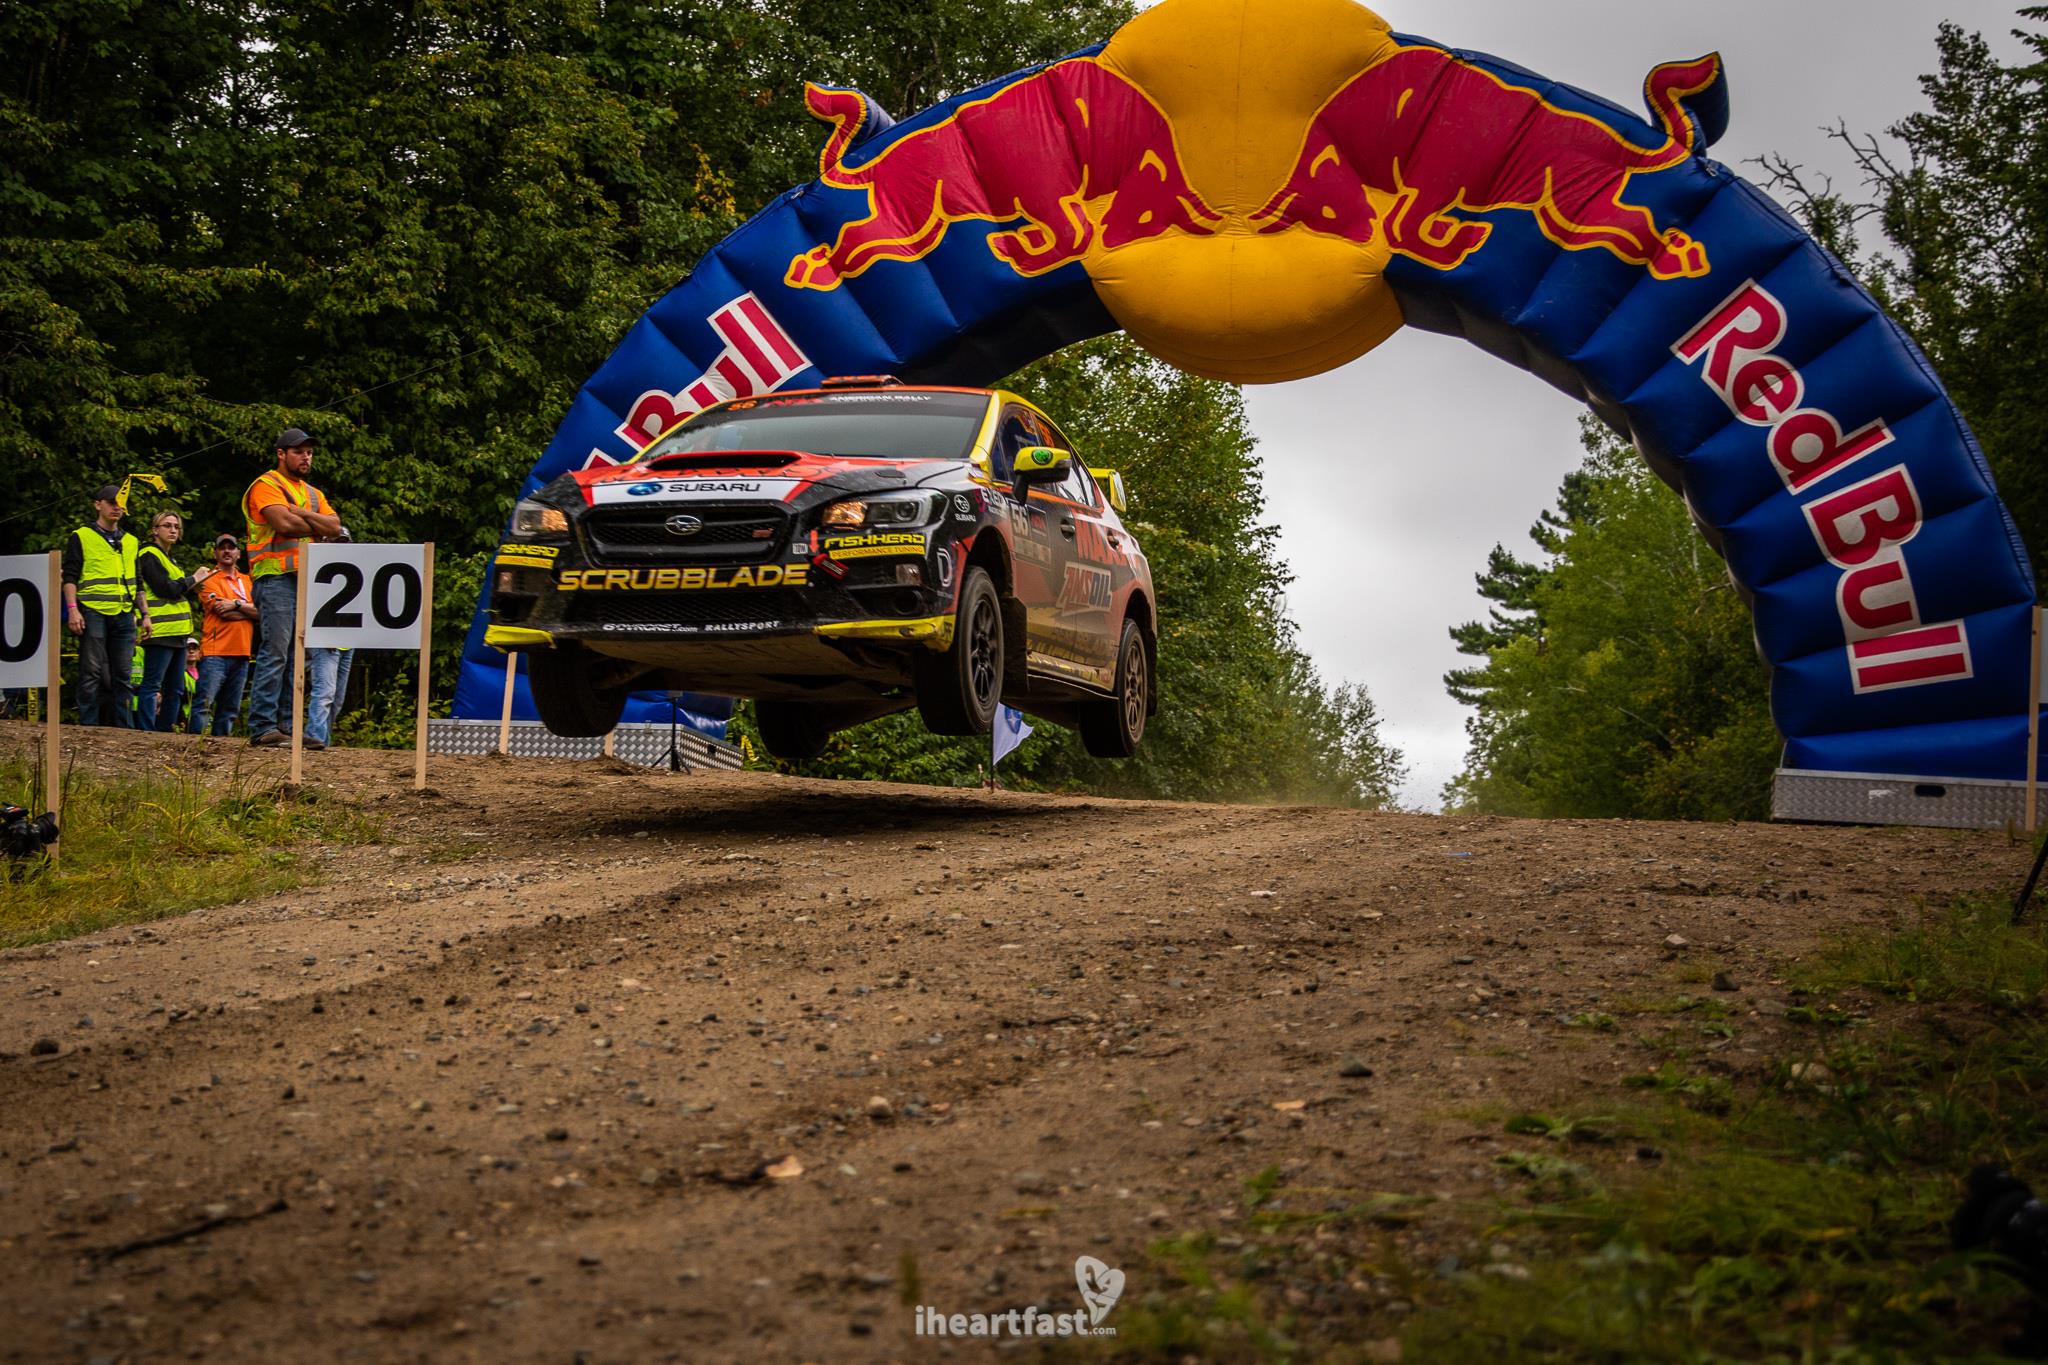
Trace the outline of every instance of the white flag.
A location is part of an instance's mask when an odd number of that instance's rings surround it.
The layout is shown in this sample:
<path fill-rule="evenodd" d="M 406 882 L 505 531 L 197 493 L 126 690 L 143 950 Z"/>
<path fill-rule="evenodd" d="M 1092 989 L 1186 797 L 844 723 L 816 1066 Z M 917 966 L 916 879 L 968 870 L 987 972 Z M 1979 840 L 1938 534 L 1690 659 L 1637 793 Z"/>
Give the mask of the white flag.
<path fill-rule="evenodd" d="M 999 706 L 992 729 L 993 745 L 992 767 L 1017 748 L 1034 731 L 1021 711 L 1005 704 Z"/>

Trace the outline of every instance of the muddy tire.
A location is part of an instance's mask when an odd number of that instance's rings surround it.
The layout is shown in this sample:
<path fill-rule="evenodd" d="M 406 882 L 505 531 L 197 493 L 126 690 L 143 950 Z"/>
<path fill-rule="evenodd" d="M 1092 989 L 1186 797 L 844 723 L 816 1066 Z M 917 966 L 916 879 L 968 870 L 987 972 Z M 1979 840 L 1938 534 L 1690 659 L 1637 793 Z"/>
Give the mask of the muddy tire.
<path fill-rule="evenodd" d="M 791 762 L 801 762 L 816 758 L 823 752 L 834 730 L 819 707 L 801 702 L 760 700 L 755 703 L 756 720 L 764 747 L 776 758 Z"/>
<path fill-rule="evenodd" d="M 584 649 L 573 644 L 527 655 L 530 692 L 541 721 L 556 735 L 575 738 L 601 737 L 618 726 L 629 691 L 626 687 L 596 685 L 596 658 Z"/>
<path fill-rule="evenodd" d="M 1135 753 L 1144 735 L 1149 703 L 1150 653 L 1142 632 L 1134 622 L 1126 621 L 1120 638 L 1114 697 L 1083 701 L 1076 711 L 1085 748 L 1093 756 L 1105 758 L 1129 758 Z"/>
<path fill-rule="evenodd" d="M 951 647 L 943 653 L 921 650 L 913 665 L 919 710 L 928 729 L 935 734 L 965 736 L 989 733 L 1002 692 L 1004 677 L 1004 628 L 1000 600 L 986 571 L 976 566 L 967 570 L 961 586 Z"/>

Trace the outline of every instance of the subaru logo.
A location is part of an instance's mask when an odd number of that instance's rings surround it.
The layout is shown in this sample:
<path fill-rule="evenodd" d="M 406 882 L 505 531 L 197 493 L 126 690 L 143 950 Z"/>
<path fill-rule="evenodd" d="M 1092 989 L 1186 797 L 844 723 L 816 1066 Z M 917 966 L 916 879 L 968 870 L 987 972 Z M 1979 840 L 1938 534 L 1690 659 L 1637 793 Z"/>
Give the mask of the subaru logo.
<path fill-rule="evenodd" d="M 633 484 L 626 489 L 627 496 L 638 497 L 650 496 L 659 493 L 662 489 L 662 484 L 649 482 Z"/>
<path fill-rule="evenodd" d="M 679 514 L 667 518 L 664 525 L 669 535 L 677 537 L 688 537 L 697 534 L 703 523 L 699 517 L 687 514 Z"/>

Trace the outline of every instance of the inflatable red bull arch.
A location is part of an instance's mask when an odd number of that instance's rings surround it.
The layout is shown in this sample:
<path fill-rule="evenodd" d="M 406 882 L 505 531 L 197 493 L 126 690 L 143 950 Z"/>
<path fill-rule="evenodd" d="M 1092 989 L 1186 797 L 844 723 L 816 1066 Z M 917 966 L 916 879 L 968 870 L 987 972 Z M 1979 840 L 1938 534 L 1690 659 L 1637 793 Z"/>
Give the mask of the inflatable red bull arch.
<path fill-rule="evenodd" d="M 588 464 L 625 462 L 669 424 L 717 401 L 858 373 L 981 386 L 1065 345 L 1119 328 L 1172 365 L 1223 381 L 1280 381 L 1336 368 L 1409 326 L 1456 334 L 1583 400 L 1679 492 L 1751 603 L 1788 775 L 2008 783 L 2026 770 L 2033 582 L 2025 551 L 1970 432 L 1917 348 L 1843 269 L 1766 195 L 1705 155 L 1728 118 L 1719 57 L 1673 62 L 1649 72 L 1640 114 L 1494 58 L 1402 34 L 1351 0 L 1165 0 L 1102 45 L 969 91 L 898 124 L 858 91 L 811 87 L 807 104 L 828 127 L 818 179 L 786 192 L 717 247 L 643 316 L 578 395 L 526 488 Z M 497 715 L 504 657 L 482 646 L 482 608 L 471 631 L 456 713 Z"/>

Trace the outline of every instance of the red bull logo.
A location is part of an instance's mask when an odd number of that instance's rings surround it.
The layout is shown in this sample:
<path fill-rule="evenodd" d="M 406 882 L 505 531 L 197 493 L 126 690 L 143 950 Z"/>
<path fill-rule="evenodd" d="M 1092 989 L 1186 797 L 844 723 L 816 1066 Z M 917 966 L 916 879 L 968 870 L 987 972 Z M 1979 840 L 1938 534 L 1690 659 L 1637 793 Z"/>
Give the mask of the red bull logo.
<path fill-rule="evenodd" d="M 1705 247 L 1679 229 L 1660 229 L 1650 211 L 1626 201 L 1632 177 L 1671 167 L 1694 153 L 1694 130 L 1679 101 L 1712 86 L 1719 76 L 1718 56 L 1657 67 L 1645 89 L 1666 135 L 1657 147 L 1637 148 L 1599 119 L 1559 108 L 1537 94 L 1432 47 L 1409 47 L 1370 67 L 1343 86 L 1317 113 L 1289 180 L 1251 217 L 1263 234 L 1299 228 L 1369 245 L 1381 233 L 1391 250 L 1438 269 L 1454 269 L 1485 245 L 1493 226 L 1463 215 L 1511 209 L 1528 211 L 1547 238 L 1568 250 L 1603 249 L 1663 280 L 1702 276 L 1710 269 Z"/>
<path fill-rule="evenodd" d="M 1046 68 L 963 107 L 939 124 L 900 136 L 865 163 L 849 167 L 844 159 L 867 116 L 867 101 L 857 92 L 808 86 L 807 103 L 813 114 L 835 125 L 821 158 L 822 183 L 867 194 L 867 214 L 843 227 L 834 241 L 793 258 L 786 277 L 790 286 L 829 290 L 880 262 L 919 260 L 938 247 L 952 223 L 978 221 L 1010 225 L 988 237 L 989 250 L 1020 274 L 1034 277 L 1081 259 L 1086 253 L 1171 234 L 1211 235 L 1222 216 L 1204 202 L 1184 173 L 1169 120 L 1139 88 L 1092 59 L 1078 58 Z"/>

